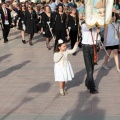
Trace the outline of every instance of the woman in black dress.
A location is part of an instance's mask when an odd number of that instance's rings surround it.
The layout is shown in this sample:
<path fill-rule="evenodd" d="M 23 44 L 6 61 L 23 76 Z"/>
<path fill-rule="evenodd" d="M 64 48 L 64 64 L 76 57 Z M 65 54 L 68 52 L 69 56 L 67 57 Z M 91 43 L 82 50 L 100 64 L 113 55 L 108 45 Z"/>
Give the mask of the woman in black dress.
<path fill-rule="evenodd" d="M 68 26 L 67 24 L 68 28 L 69 32 L 70 31 L 69 35 L 71 40 L 71 48 L 72 50 L 77 40 L 78 31 L 79 19 L 77 12 L 75 8 L 73 8 L 72 7 L 71 12 L 68 16 Z M 76 55 L 76 53 L 72 54 L 75 55 Z"/>
<path fill-rule="evenodd" d="M 59 12 L 54 13 L 54 16 L 52 20 L 52 26 L 51 27 L 54 31 L 54 35 L 55 33 L 56 39 L 54 49 L 55 50 L 57 44 L 59 39 L 61 39 L 65 41 L 66 36 L 68 35 L 69 37 L 67 26 L 67 17 L 66 13 L 63 12 L 63 7 L 64 6 L 60 5 L 59 4 L 58 9 L 57 11 Z"/>
<path fill-rule="evenodd" d="M 39 33 L 41 34 L 42 22 L 42 15 L 44 14 L 44 10 L 42 6 L 37 6 L 37 12 L 36 12 L 38 19 L 38 24 L 37 25 Z"/>
<path fill-rule="evenodd" d="M 25 16 L 24 20 L 26 27 L 26 28 L 25 32 L 29 34 L 29 43 L 32 47 L 32 44 L 33 46 L 32 39 L 34 35 L 34 33 L 37 33 L 38 32 L 37 27 L 37 15 L 35 11 L 34 9 L 33 11 L 33 7 L 30 3 L 28 6 L 28 10 L 25 12 Z"/>
<path fill-rule="evenodd" d="M 18 29 L 21 30 L 22 40 L 23 43 L 26 44 L 25 37 L 25 29 L 24 20 L 26 9 L 25 4 L 22 3 L 20 6 L 20 10 L 18 12 L 18 20 L 17 21 Z"/>
<path fill-rule="evenodd" d="M 48 6 L 45 6 L 44 10 L 45 9 L 44 15 L 43 13 L 42 16 L 42 33 L 44 30 L 46 39 L 46 43 L 48 50 L 52 49 L 50 47 L 50 41 L 52 36 L 50 31 L 51 25 L 51 21 L 52 15 L 51 11 L 50 6 L 46 5 Z M 48 24 L 49 24 L 49 25 L 48 26 Z"/>

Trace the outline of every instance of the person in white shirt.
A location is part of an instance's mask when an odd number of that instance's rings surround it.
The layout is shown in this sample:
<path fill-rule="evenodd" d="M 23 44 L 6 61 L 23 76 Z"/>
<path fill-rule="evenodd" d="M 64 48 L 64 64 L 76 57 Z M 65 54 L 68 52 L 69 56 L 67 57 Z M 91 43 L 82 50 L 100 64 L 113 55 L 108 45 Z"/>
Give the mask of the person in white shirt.
<path fill-rule="evenodd" d="M 73 54 L 75 51 L 76 53 L 76 51 L 78 47 L 78 43 L 77 41 L 73 49 L 72 50 L 68 50 L 66 47 L 66 43 L 61 39 L 59 39 L 58 42 L 57 46 L 54 52 L 55 52 L 54 55 L 54 60 L 55 64 L 54 67 L 55 81 L 59 82 L 60 90 L 60 95 L 64 96 L 64 95 L 68 93 L 65 91 L 65 82 L 70 81 L 71 81 L 74 76 L 72 68 L 70 62 L 68 60 L 68 56 L 69 54 Z"/>
<path fill-rule="evenodd" d="M 55 0 L 51 0 L 49 5 L 51 9 L 52 13 L 53 11 L 54 13 L 57 7 Z"/>
<path fill-rule="evenodd" d="M 97 38 L 97 34 L 98 34 L 100 30 L 95 27 L 91 29 L 84 23 L 81 25 L 82 39 L 83 53 L 85 65 L 87 73 L 86 81 L 85 82 L 85 86 L 89 89 L 91 94 L 94 94 L 98 93 L 98 92 L 95 87 L 96 87 L 95 84 L 93 76 L 94 68 L 94 50 L 93 45 L 96 44 L 96 37 L 97 39 L 98 40 L 100 40 L 100 35 L 98 35 L 98 38 Z"/>
<path fill-rule="evenodd" d="M 116 66 L 118 72 L 120 72 L 119 64 L 118 51 L 120 43 L 120 34 L 119 27 L 120 27 L 118 22 L 117 21 L 118 15 L 116 13 L 112 13 L 112 23 L 108 25 L 105 29 L 104 38 L 104 44 L 106 47 L 108 54 L 110 55 L 113 49 L 114 58 Z M 108 62 L 108 58 L 110 58 L 106 55 L 104 60 L 103 67 L 108 70 L 110 68 L 107 66 Z"/>

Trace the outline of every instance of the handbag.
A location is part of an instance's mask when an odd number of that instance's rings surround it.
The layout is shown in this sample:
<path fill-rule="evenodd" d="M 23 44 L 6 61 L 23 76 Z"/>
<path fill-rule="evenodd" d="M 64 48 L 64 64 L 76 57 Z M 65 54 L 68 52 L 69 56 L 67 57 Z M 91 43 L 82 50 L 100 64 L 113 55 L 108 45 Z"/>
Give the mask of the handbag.
<path fill-rule="evenodd" d="M 98 59 L 98 55 L 97 52 L 99 52 L 100 48 L 97 42 L 96 41 L 96 46 L 94 43 L 94 39 L 92 33 L 92 29 L 90 29 L 92 39 L 93 43 L 94 55 L 94 64 L 97 64 Z M 98 35 L 97 33 L 96 39 L 97 41 Z"/>

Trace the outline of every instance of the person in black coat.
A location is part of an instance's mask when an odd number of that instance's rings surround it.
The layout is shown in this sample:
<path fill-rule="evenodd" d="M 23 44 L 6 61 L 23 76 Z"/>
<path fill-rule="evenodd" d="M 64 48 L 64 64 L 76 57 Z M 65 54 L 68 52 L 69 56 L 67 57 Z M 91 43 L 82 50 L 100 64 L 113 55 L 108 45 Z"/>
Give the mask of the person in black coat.
<path fill-rule="evenodd" d="M 18 12 L 18 20 L 17 21 L 18 29 L 21 30 L 22 40 L 23 43 L 26 44 L 25 37 L 25 29 L 24 20 L 26 9 L 25 4 L 22 3 L 20 6 L 20 10 Z"/>
<path fill-rule="evenodd" d="M 78 32 L 79 22 L 79 18 L 77 12 L 75 8 L 72 8 L 71 10 L 71 14 L 68 15 L 68 25 L 67 26 L 70 32 L 69 31 L 69 35 L 71 40 L 71 48 L 72 50 L 77 40 Z M 76 55 L 76 53 L 73 53 L 73 55 Z"/>
<path fill-rule="evenodd" d="M 38 15 L 38 30 L 41 35 L 42 22 L 42 17 L 44 13 L 44 12 L 40 13 Z"/>
<path fill-rule="evenodd" d="M 54 49 L 55 50 L 58 43 L 58 40 L 61 39 L 65 41 L 66 36 L 68 35 L 69 36 L 67 28 L 67 17 L 66 13 L 63 12 L 63 7 L 64 6 L 60 5 L 58 7 L 58 12 L 54 13 L 54 17 L 51 18 L 53 18 L 52 21 L 51 29 L 53 30 L 56 37 L 56 39 Z"/>
<path fill-rule="evenodd" d="M 46 39 L 46 44 L 49 51 L 50 49 L 50 41 L 52 36 L 51 33 L 50 29 L 51 27 L 51 21 L 52 15 L 51 11 L 50 6 L 46 5 L 48 6 L 45 6 L 44 10 L 45 9 L 44 15 L 43 13 L 42 16 L 42 33 L 44 31 Z M 49 25 L 48 26 L 48 24 L 49 24 Z"/>
<path fill-rule="evenodd" d="M 38 32 L 37 27 L 37 15 L 35 10 L 33 10 L 33 8 L 31 4 L 28 5 L 28 9 L 25 13 L 25 17 L 24 20 L 26 28 L 25 32 L 29 34 L 29 44 L 32 45 L 34 45 L 32 43 L 32 39 L 34 35 L 34 33 L 37 33 Z"/>
<path fill-rule="evenodd" d="M 7 43 L 8 41 L 8 36 L 10 29 L 10 28 L 12 21 L 10 11 L 7 7 L 6 9 L 6 3 L 3 2 L 2 4 L 2 8 L 0 10 L 0 16 L 1 16 L 0 20 L 1 18 L 0 22 L 2 26 L 3 35 L 4 41 L 4 43 Z"/>

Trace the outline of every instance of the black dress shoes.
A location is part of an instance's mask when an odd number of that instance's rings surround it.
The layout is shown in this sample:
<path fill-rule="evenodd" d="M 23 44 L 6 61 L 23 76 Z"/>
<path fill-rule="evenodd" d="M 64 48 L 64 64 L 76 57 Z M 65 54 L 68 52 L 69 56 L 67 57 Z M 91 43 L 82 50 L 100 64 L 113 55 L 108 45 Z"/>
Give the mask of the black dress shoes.
<path fill-rule="evenodd" d="M 28 43 L 30 44 L 28 45 L 33 46 L 33 43 L 31 42 Z"/>
<path fill-rule="evenodd" d="M 89 91 L 90 88 L 86 82 L 85 85 Z"/>
<path fill-rule="evenodd" d="M 4 41 L 4 43 L 7 43 L 9 41 Z"/>
<path fill-rule="evenodd" d="M 90 89 L 90 93 L 93 94 L 98 94 L 99 92 L 94 88 L 95 89 Z"/>
<path fill-rule="evenodd" d="M 71 55 L 76 56 L 76 52 Z"/>
<path fill-rule="evenodd" d="M 24 40 L 21 41 L 23 42 L 21 43 L 26 44 L 26 41 Z"/>

